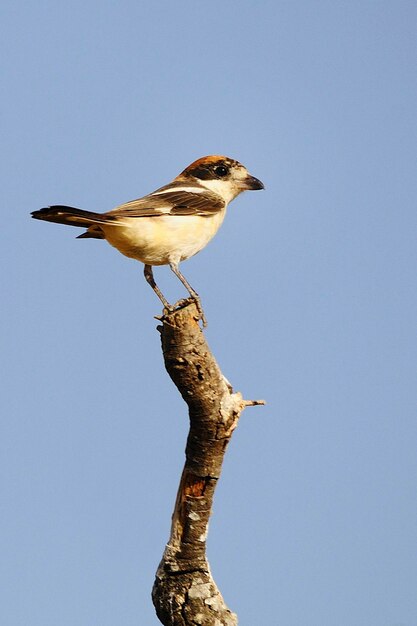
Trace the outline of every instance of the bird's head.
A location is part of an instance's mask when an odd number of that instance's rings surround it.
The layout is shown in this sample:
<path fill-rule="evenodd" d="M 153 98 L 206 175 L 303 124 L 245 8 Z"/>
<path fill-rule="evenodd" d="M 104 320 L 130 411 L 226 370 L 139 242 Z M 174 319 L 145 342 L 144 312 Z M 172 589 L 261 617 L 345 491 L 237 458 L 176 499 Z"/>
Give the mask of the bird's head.
<path fill-rule="evenodd" d="M 260 180 L 249 174 L 248 170 L 240 162 L 224 156 L 213 155 L 200 158 L 188 166 L 175 180 L 187 182 L 195 181 L 194 182 L 221 196 L 227 204 L 243 191 L 264 189 L 264 185 Z"/>

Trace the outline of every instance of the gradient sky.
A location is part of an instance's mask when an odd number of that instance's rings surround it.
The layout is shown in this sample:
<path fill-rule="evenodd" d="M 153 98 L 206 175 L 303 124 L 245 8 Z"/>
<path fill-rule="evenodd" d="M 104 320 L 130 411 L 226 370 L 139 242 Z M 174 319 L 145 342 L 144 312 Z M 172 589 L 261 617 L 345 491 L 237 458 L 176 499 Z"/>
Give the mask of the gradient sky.
<path fill-rule="evenodd" d="M 218 236 L 201 254 L 182 265 L 183 272 L 201 294 L 209 324 L 206 335 L 225 375 L 246 398 L 265 398 L 268 406 L 245 410 L 228 452 L 210 526 L 208 552 L 213 574 L 229 606 L 238 613 L 241 626 L 417 626 L 416 215 L 417 5 L 412 1 L 223 2 L 57 1 L 3 2 L 0 15 L 3 96 L 1 101 L 2 241 L 2 478 L 0 623 L 6 626 L 157 626 L 149 591 L 168 536 L 187 432 L 187 409 L 164 371 L 154 316 L 160 313 L 159 303 L 143 279 L 141 265 L 120 255 L 103 241 L 75 240 L 76 229 L 30 220 L 29 211 L 58 202 L 101 212 L 149 192 L 173 178 L 195 158 L 215 152 L 236 158 L 265 183 L 266 191 L 246 194 L 235 201 Z M 172 301 L 185 293 L 167 268 L 157 268 L 155 277 Z"/>

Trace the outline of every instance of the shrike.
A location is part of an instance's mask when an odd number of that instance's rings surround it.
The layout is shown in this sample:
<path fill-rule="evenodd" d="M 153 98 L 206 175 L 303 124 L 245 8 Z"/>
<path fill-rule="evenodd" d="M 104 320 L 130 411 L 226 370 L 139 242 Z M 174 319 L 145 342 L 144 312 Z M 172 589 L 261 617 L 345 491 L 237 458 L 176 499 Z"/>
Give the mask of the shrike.
<path fill-rule="evenodd" d="M 144 276 L 167 310 L 173 310 L 155 282 L 151 266 L 168 265 L 183 284 L 195 301 L 201 317 L 205 321 L 199 296 L 179 270 L 179 263 L 201 251 L 216 233 L 223 221 L 228 204 L 243 191 L 264 189 L 263 183 L 249 174 L 246 168 L 237 161 L 227 157 L 214 155 L 198 159 L 181 172 L 172 182 L 141 198 L 125 203 L 106 213 L 97 213 L 66 206 L 55 205 L 32 212 L 32 218 L 88 229 L 79 238 L 105 239 L 126 256 L 144 262 Z"/>

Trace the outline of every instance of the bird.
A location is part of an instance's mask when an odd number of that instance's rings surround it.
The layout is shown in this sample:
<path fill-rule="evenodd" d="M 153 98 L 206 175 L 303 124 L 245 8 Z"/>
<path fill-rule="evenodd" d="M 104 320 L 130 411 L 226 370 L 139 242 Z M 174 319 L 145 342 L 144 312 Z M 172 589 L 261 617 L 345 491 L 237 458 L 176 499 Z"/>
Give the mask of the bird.
<path fill-rule="evenodd" d="M 87 228 L 78 238 L 104 239 L 124 255 L 144 263 L 144 277 L 169 313 L 183 301 L 171 306 L 155 282 L 153 271 L 153 266 L 168 265 L 184 286 L 196 304 L 200 319 L 206 324 L 200 297 L 179 270 L 179 263 L 193 256 L 202 250 L 214 236 L 223 222 L 228 204 L 243 191 L 264 189 L 264 184 L 257 178 L 251 175 L 241 163 L 227 156 L 211 155 L 196 159 L 168 184 L 147 195 L 120 205 L 103 214 L 63 205 L 54 205 L 31 212 L 34 219 Z"/>

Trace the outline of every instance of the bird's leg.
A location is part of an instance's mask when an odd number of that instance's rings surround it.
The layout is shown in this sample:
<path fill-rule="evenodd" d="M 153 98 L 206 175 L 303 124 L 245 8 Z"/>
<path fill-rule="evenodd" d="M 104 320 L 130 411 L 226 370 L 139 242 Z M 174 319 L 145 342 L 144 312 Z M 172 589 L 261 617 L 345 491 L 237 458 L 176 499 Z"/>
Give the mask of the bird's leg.
<path fill-rule="evenodd" d="M 152 266 L 145 264 L 144 269 L 144 274 L 145 278 L 148 283 L 152 288 L 164 306 L 168 311 L 172 310 L 172 306 L 168 302 L 157 285 L 154 279 L 152 268 Z"/>
<path fill-rule="evenodd" d="M 183 275 L 178 268 L 178 264 L 172 262 L 169 264 L 171 269 L 181 282 L 190 294 L 192 298 L 195 302 L 199 315 L 204 327 L 206 327 L 207 323 L 204 312 L 202 307 L 201 300 L 198 294 L 191 286 Z"/>

